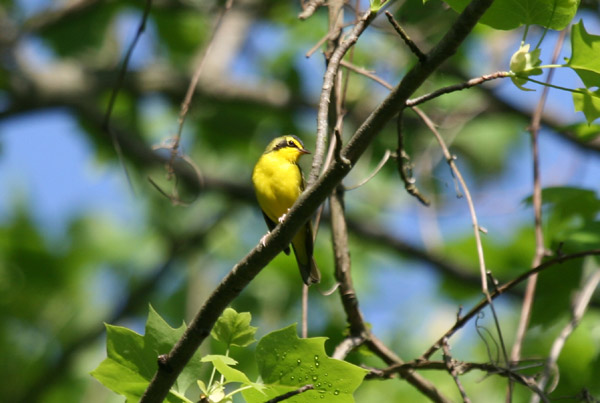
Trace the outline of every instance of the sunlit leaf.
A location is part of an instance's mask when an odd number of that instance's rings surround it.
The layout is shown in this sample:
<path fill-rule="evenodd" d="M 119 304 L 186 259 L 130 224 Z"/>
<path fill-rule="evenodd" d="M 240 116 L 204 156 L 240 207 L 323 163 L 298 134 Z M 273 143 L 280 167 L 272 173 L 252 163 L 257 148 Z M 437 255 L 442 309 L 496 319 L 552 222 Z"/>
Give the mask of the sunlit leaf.
<path fill-rule="evenodd" d="M 592 141 L 600 136 L 600 125 L 598 124 L 575 123 L 575 124 L 564 126 L 559 130 L 571 133 L 578 139 L 584 142 Z"/>
<path fill-rule="evenodd" d="M 571 39 L 572 55 L 567 64 L 571 68 L 578 74 L 587 88 L 597 87 L 600 86 L 600 59 L 598 56 L 600 53 L 600 35 L 589 34 L 585 28 L 582 20 L 577 24 L 573 25 L 571 32 Z"/>
<path fill-rule="evenodd" d="M 113 391 L 126 397 L 128 402 L 138 402 L 158 368 L 157 361 L 159 355 L 168 353 L 185 329 L 185 324 L 176 329 L 170 327 L 151 307 L 143 336 L 127 328 L 107 324 L 107 357 L 91 374 L 103 384 Z M 188 402 L 181 397 L 185 391 L 199 376 L 199 370 L 201 365 L 199 352 L 197 352 L 183 371 L 167 397 L 168 402 Z"/>
<path fill-rule="evenodd" d="M 573 92 L 572 94 L 575 111 L 583 112 L 588 123 L 590 124 L 596 119 L 600 118 L 600 89 L 593 92 L 586 89 L 577 89 L 581 92 Z"/>
<path fill-rule="evenodd" d="M 354 402 L 353 393 L 361 383 L 367 371 L 347 362 L 330 358 L 326 354 L 324 348 L 325 337 L 301 339 L 297 336 L 296 326 L 292 325 L 281 330 L 270 333 L 261 339 L 257 345 L 256 356 L 260 374 L 266 386 L 264 391 L 267 397 L 255 391 L 250 390 L 242 392 L 249 403 L 262 402 L 283 394 L 297 389 L 305 385 L 313 385 L 314 390 L 310 390 L 285 401 L 292 403 L 300 403 L 314 400 L 319 401 Z"/>
<path fill-rule="evenodd" d="M 497 29 L 508 30 L 514 29 L 522 25 L 538 25 L 557 30 L 561 30 L 565 28 L 573 18 L 579 5 L 579 0 L 495 0 L 492 5 L 486 12 L 480 21 L 482 23 Z M 471 2 L 468 0 L 445 0 L 456 12 L 460 12 Z"/>
<path fill-rule="evenodd" d="M 211 332 L 211 336 L 217 340 L 222 342 L 228 346 L 235 345 L 235 346 L 244 347 L 256 342 L 254 335 L 257 329 L 256 327 L 250 326 L 251 314 L 247 312 L 239 313 L 231 308 L 227 308 L 219 318 L 215 324 Z"/>

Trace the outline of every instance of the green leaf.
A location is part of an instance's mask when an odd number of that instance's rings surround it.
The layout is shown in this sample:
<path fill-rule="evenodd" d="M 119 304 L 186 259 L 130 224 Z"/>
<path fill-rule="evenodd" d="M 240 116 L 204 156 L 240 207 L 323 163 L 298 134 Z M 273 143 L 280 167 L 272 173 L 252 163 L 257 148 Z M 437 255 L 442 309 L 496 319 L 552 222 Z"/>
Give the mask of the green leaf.
<path fill-rule="evenodd" d="M 483 16 L 480 22 L 495 29 L 508 30 L 514 29 L 522 25 L 538 25 L 556 30 L 561 30 L 565 28 L 574 17 L 579 5 L 579 0 L 495 0 L 492 5 Z M 445 0 L 455 11 L 462 12 L 470 0 Z"/>
<path fill-rule="evenodd" d="M 575 111 L 583 112 L 587 122 L 590 124 L 596 119 L 600 118 L 600 89 L 593 92 L 587 89 L 577 89 L 581 92 L 573 92 L 572 94 Z"/>
<path fill-rule="evenodd" d="M 250 326 L 251 314 L 246 312 L 244 313 L 239 313 L 231 308 L 227 308 L 219 318 L 216 323 L 211 332 L 211 336 L 215 339 L 222 342 L 228 346 L 228 347 L 233 345 L 241 347 L 245 347 L 255 342 L 254 335 L 257 329 L 256 327 Z"/>
<path fill-rule="evenodd" d="M 560 242 L 564 241 L 568 238 L 568 234 L 574 230 L 582 227 L 584 223 L 594 221 L 596 216 L 600 211 L 600 201 L 594 191 L 590 190 L 572 187 L 549 187 L 542 190 L 542 199 L 545 210 L 544 215 L 545 234 L 547 239 L 551 241 Z M 530 205 L 533 199 L 529 197 L 524 201 Z"/>
<path fill-rule="evenodd" d="M 245 398 L 249 403 L 262 402 L 309 384 L 314 386 L 314 390 L 310 390 L 295 396 L 285 401 L 292 403 L 299 403 L 314 400 L 325 402 L 333 401 L 338 402 L 354 402 L 353 393 L 361 383 L 367 371 L 347 362 L 330 358 L 326 355 L 324 347 L 325 338 L 321 337 L 315 338 L 301 339 L 297 337 L 296 325 L 292 325 L 281 330 L 270 333 L 261 339 L 256 348 L 256 356 L 260 374 L 266 386 L 265 391 L 266 397 L 253 390 L 247 390 L 243 392 Z"/>
<path fill-rule="evenodd" d="M 157 369 L 157 359 L 159 355 L 168 353 L 185 329 L 185 324 L 176 329 L 172 328 L 150 307 L 144 337 L 127 328 L 107 324 L 107 357 L 91 374 L 109 389 L 126 397 L 127 401 L 137 402 L 141 397 Z M 184 392 L 198 377 L 201 364 L 199 352 L 197 352 L 182 372 L 173 388 L 167 397 L 168 402 L 189 402 L 183 396 Z"/>
<path fill-rule="evenodd" d="M 537 281 L 535 300 L 532 308 L 531 321 L 531 326 L 542 325 L 546 328 L 551 326 L 569 314 L 570 310 L 573 291 L 579 287 L 580 282 L 583 269 L 583 260 L 574 259 L 548 269 L 541 273 Z"/>
<path fill-rule="evenodd" d="M 102 48 L 104 43 L 112 37 L 109 30 L 110 24 L 117 12 L 121 7 L 120 1 L 108 4 L 100 4 L 82 9 L 75 18 L 66 18 L 62 20 L 60 24 L 47 24 L 40 32 L 41 36 L 52 48 L 59 56 L 79 56 L 95 52 Z"/>
<path fill-rule="evenodd" d="M 584 26 L 583 21 L 581 21 L 572 27 L 571 34 L 571 39 L 572 55 L 567 64 L 567 66 L 573 69 L 579 76 L 587 88 L 596 87 L 600 86 L 600 59 L 598 56 L 600 53 L 600 36 L 596 35 L 588 34 Z"/>
<path fill-rule="evenodd" d="M 568 133 L 572 133 L 576 138 L 584 142 L 592 141 L 600 136 L 600 125 L 596 124 L 576 123 L 574 124 L 563 126 L 560 130 Z"/>
<path fill-rule="evenodd" d="M 233 382 L 240 383 L 244 385 L 249 385 L 260 391 L 265 387 L 261 384 L 252 382 L 246 375 L 246 374 L 230 366 L 237 365 L 237 361 L 225 355 L 208 355 L 202 358 L 202 362 L 211 362 L 215 367 L 219 373 L 223 375 L 228 383 Z"/>
<path fill-rule="evenodd" d="M 592 222 L 587 222 L 580 228 L 578 228 L 566 233 L 564 238 L 563 249 L 572 252 L 578 252 L 600 247 L 600 221 L 594 221 Z"/>
<path fill-rule="evenodd" d="M 385 1 L 383 2 L 380 0 L 371 0 L 370 3 L 370 9 L 372 13 L 377 13 L 380 9 L 382 7 L 382 3 L 386 2 Z"/>

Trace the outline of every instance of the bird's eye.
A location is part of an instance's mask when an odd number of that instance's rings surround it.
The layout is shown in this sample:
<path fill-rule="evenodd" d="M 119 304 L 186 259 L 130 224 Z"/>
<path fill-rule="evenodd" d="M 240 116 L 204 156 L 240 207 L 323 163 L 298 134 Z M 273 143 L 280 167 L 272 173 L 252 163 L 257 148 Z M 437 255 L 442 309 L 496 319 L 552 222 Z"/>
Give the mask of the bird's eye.
<path fill-rule="evenodd" d="M 291 140 L 288 141 L 288 146 L 292 147 L 296 147 L 296 144 Z"/>

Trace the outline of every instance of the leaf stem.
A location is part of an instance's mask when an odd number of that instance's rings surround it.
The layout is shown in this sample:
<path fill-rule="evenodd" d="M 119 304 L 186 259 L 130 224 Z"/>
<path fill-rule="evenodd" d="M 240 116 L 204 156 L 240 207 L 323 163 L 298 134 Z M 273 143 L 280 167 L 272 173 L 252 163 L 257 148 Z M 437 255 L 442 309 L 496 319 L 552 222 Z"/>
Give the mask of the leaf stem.
<path fill-rule="evenodd" d="M 220 383 L 223 384 L 225 380 L 225 378 L 223 374 L 221 374 L 220 379 Z M 229 357 L 229 347 L 228 347 L 225 354 L 226 357 Z"/>
<path fill-rule="evenodd" d="M 573 89 L 560 86 L 548 83 L 533 79 L 527 76 L 523 76 L 518 74 L 514 74 L 515 77 L 517 77 L 525 79 L 528 81 L 545 86 L 565 91 L 569 92 L 574 93 L 586 94 L 587 92 L 583 90 L 579 89 Z"/>
<path fill-rule="evenodd" d="M 521 48 L 525 43 L 526 39 L 529 29 L 530 25 L 528 23 L 525 27 L 523 35 L 521 42 Z"/>
<path fill-rule="evenodd" d="M 539 40 L 534 49 L 534 50 L 539 48 L 548 31 L 548 27 L 545 27 L 545 28 Z"/>
<path fill-rule="evenodd" d="M 231 392 L 225 396 L 225 399 L 229 398 L 238 393 L 248 389 L 254 388 L 255 387 L 251 385 L 247 385 L 242 387 L 241 387 Z"/>
<path fill-rule="evenodd" d="M 550 64 L 546 65 L 542 65 L 535 67 L 538 68 L 542 69 L 547 68 L 555 68 L 568 67 L 568 65 L 566 64 Z"/>

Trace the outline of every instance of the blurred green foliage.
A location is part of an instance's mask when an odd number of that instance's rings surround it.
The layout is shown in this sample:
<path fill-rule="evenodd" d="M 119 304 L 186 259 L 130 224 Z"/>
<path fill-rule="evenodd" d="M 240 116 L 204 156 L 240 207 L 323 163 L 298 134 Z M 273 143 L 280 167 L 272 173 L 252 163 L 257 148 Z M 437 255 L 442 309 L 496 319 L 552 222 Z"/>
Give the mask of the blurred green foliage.
<path fill-rule="evenodd" d="M 129 334 L 142 333 L 149 302 L 169 324 L 189 320 L 229 269 L 255 245 L 266 231 L 249 186 L 252 166 L 272 136 L 295 132 L 314 151 L 316 108 L 325 66 L 321 48 L 308 59 L 303 55 L 329 31 L 325 8 L 306 21 L 298 21 L 299 3 L 278 1 L 234 2 L 234 15 L 242 21 L 227 26 L 238 45 L 213 50 L 230 64 L 215 63 L 203 73 L 184 126 L 181 149 L 198 166 L 203 186 L 183 177 L 168 182 L 164 164 L 150 161 L 151 147 L 172 139 L 187 86 L 223 1 L 155 1 L 133 63 L 116 100 L 110 126 L 122 139 L 122 163 L 102 123 L 120 64 L 142 15 L 144 2 L 91 1 L 79 9 L 68 2 L 39 1 L 34 11 L 26 1 L 1 1 L 0 18 L 19 35 L 3 35 L 0 83 L 0 135 L 5 136 L 3 122 L 13 118 L 43 119 L 45 113 L 67 110 L 77 132 L 91 147 L 89 159 L 102 166 L 117 166 L 124 181 L 126 167 L 133 191 L 118 202 L 134 204 L 143 222 L 129 222 L 89 209 L 72 212 L 63 232 L 44 229 L 35 218 L 43 201 L 28 193 L 21 200 L 9 195 L 7 213 L 0 219 L 0 396 L 11 402 L 102 402 L 123 401 L 88 375 L 106 356 L 104 322 Z M 454 181 L 432 135 L 411 111 L 404 114 L 405 141 L 418 187 L 435 202 L 429 210 L 405 193 L 394 158 L 364 187 L 345 193 L 347 216 L 371 230 L 382 233 L 417 250 L 397 249 L 389 242 L 352 230 L 350 240 L 354 284 L 363 311 L 375 334 L 405 360 L 415 359 L 454 322 L 459 304 L 468 310 L 481 296 L 477 255 L 465 200 L 457 198 Z M 483 241 L 487 266 L 500 281 L 510 280 L 530 267 L 535 248 L 532 210 L 519 202 L 531 193 L 530 164 L 526 129 L 532 117 L 514 101 L 524 95 L 507 90 L 510 82 L 498 84 L 508 95 L 499 96 L 494 85 L 452 93 L 420 106 L 438 125 L 468 182 L 483 226 L 489 230 Z M 547 124 L 564 134 L 543 130 L 541 139 L 552 138 L 561 144 L 540 158 L 553 161 L 542 173 L 543 184 L 553 185 L 543 191 L 545 245 L 555 256 L 599 247 L 598 127 L 581 121 L 563 103 Z M 567 261 L 540 274 L 531 326 L 524 345 L 524 357 L 542 362 L 555 337 L 570 317 L 570 305 L 586 271 L 599 267 L 596 259 Z M 299 321 L 301 290 L 295 260 L 282 254 L 266 267 L 232 305 L 236 310 L 251 313 L 258 338 Z M 574 396 L 584 388 L 600 397 L 600 378 L 598 295 L 557 362 L 562 375 L 554 396 Z M 394 86 L 416 61 L 383 16 L 374 21 L 354 50 L 353 64 L 373 71 Z M 389 9 L 424 52 L 433 48 L 457 15 L 440 1 L 408 0 L 391 4 Z M 497 70 L 507 70 L 511 52 L 518 48 L 521 32 L 510 38 L 488 28 L 477 27 L 466 46 L 424 85 L 419 94 L 464 81 L 482 62 L 469 53 L 479 45 L 509 49 Z M 346 319 L 337 294 L 323 297 L 312 287 L 309 308 L 309 336 L 329 337 L 324 350 L 330 355 L 346 333 Z M 351 73 L 347 91 L 344 142 L 387 94 L 387 89 L 358 73 Z M 364 381 L 355 393 L 356 401 L 426 401 L 423 395 L 403 380 Z M 386 125 L 343 184 L 352 185 L 369 176 L 386 150 L 397 150 L 396 121 Z M 473 371 L 461 377 L 472 401 L 504 401 L 506 379 Z M 456 359 L 477 362 L 491 361 L 471 322 L 450 340 Z M 323 218 L 316 243 L 316 258 L 324 275 L 321 291 L 335 284 L 328 221 Z M 501 319 L 507 344 L 511 344 L 520 306 L 518 295 L 499 299 Z M 231 347 L 239 369 L 254 381 L 259 375 L 254 350 Z M 442 370 L 421 373 L 454 401 L 461 398 L 451 377 Z M 380 368 L 387 366 L 380 359 L 353 351 L 347 361 Z M 565 174 L 570 161 L 585 165 L 597 181 L 583 185 L 575 163 L 574 174 Z M 149 176 L 168 194 L 176 189 L 187 204 L 174 206 L 148 182 Z M 500 29 L 546 21 L 544 13 L 528 19 L 504 22 Z M 213 339 L 202 346 L 200 354 L 225 354 L 225 348 Z M 458 267 L 465 276 L 459 278 L 440 269 L 431 256 Z M 28 45 L 45 56 L 43 61 L 18 56 Z M 572 147 L 562 140 L 566 131 L 587 142 Z M 529 390 L 517 385 L 514 402 L 529 400 Z M 343 10 L 347 24 L 355 20 L 353 5 Z M 52 71 L 50 84 L 35 74 Z M 61 76 L 55 66 L 76 66 Z M 200 392 L 194 385 L 188 397 L 195 400 Z M 577 2 L 558 1 L 569 10 Z M 494 331 L 488 313 L 484 326 Z M 563 19 L 546 24 L 556 29 Z M 207 378 L 204 367 L 197 378 Z M 583 17 L 597 23 L 596 15 Z"/>

